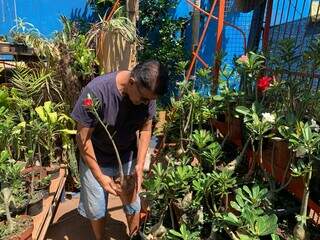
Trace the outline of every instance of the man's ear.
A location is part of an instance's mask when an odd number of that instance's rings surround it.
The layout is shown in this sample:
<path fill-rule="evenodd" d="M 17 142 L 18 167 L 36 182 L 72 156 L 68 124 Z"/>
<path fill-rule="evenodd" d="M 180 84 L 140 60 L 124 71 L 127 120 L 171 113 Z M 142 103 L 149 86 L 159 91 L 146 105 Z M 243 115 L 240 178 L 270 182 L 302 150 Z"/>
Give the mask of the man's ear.
<path fill-rule="evenodd" d="M 132 77 L 130 77 L 129 82 L 130 85 L 133 85 L 135 83 L 135 79 Z"/>

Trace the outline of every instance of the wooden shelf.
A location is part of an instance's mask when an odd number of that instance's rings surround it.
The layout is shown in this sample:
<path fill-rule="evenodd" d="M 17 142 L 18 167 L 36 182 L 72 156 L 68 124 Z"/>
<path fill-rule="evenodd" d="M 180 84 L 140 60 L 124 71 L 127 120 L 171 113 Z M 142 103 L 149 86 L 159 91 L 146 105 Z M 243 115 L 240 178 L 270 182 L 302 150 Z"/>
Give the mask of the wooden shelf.
<path fill-rule="evenodd" d="M 0 42 L 0 55 L 14 55 L 29 56 L 33 56 L 34 54 L 33 49 L 26 46 L 27 45 L 18 44 L 14 44 L 6 42 Z"/>
<path fill-rule="evenodd" d="M 42 212 L 37 215 L 33 217 L 32 216 L 34 223 L 34 229 L 32 235 L 32 239 L 35 240 L 43 240 L 46 234 L 48 228 L 53 218 L 55 211 L 56 210 L 59 203 L 60 197 L 62 192 L 64 188 L 65 183 L 67 174 L 67 168 L 65 167 L 61 167 L 60 170 L 59 177 L 53 180 L 52 181 L 49 190 L 49 196 L 45 199 L 43 201 L 43 208 Z"/>

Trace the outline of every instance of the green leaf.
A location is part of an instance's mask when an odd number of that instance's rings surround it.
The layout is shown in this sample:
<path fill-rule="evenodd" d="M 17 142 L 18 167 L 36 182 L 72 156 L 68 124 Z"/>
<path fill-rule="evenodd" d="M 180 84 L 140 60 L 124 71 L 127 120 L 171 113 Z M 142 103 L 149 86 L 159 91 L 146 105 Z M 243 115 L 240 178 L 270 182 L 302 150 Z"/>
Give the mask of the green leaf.
<path fill-rule="evenodd" d="M 37 107 L 36 106 L 35 110 L 40 118 L 43 122 L 47 122 L 47 117 L 45 113 L 44 108 L 41 106 Z"/>
<path fill-rule="evenodd" d="M 244 115 L 248 115 L 250 112 L 250 111 L 247 107 L 243 106 L 237 106 L 236 109 L 237 112 Z"/>
<path fill-rule="evenodd" d="M 169 232 L 171 234 L 177 237 L 183 238 L 183 235 L 180 233 L 174 230 L 170 229 Z"/>
<path fill-rule="evenodd" d="M 77 130 L 63 129 L 58 131 L 69 135 L 75 135 L 77 132 Z"/>
<path fill-rule="evenodd" d="M 225 217 L 224 215 L 224 221 L 225 221 L 233 225 L 238 226 L 240 225 L 239 218 L 238 220 L 237 216 L 232 213 L 229 212 Z"/>
<path fill-rule="evenodd" d="M 44 104 L 44 109 L 48 114 L 52 112 L 52 102 L 50 101 L 46 101 Z"/>
<path fill-rule="evenodd" d="M 56 112 L 50 112 L 52 113 L 48 113 L 49 118 L 51 123 L 54 124 L 58 121 L 57 120 L 58 116 Z"/>
<path fill-rule="evenodd" d="M 277 217 L 275 214 L 271 214 L 273 215 L 267 216 L 267 215 L 259 217 L 258 218 L 255 225 L 256 232 L 257 232 L 259 236 L 264 236 L 272 234 L 276 232 L 277 228 Z"/>
<path fill-rule="evenodd" d="M 249 236 L 249 235 L 242 234 L 238 233 L 239 240 L 256 240 L 257 238 Z"/>
<path fill-rule="evenodd" d="M 224 98 L 220 95 L 215 95 L 213 98 L 213 100 L 218 101 L 222 101 Z"/>
<path fill-rule="evenodd" d="M 236 202 L 232 201 L 230 203 L 231 207 L 232 207 L 236 210 L 240 212 L 241 210 L 241 208 Z"/>
<path fill-rule="evenodd" d="M 275 234 L 271 234 L 271 236 L 272 240 L 280 240 L 280 237 L 279 236 Z"/>

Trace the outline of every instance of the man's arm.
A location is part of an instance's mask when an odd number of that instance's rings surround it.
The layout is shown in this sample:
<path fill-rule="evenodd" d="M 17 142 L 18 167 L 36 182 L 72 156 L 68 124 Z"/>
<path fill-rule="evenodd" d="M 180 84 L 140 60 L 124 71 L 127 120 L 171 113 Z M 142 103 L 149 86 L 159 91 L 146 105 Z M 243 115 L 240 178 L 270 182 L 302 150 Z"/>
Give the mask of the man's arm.
<path fill-rule="evenodd" d="M 112 188 L 113 182 L 112 178 L 103 174 L 96 160 L 96 158 L 93 147 L 91 139 L 92 131 L 93 133 L 94 128 L 90 128 L 86 127 L 79 123 L 78 122 L 77 129 L 77 138 L 76 136 L 77 144 L 78 146 L 82 157 L 85 162 L 90 169 L 93 175 L 102 187 L 108 192 L 114 195 L 117 195 L 113 187 Z"/>
<path fill-rule="evenodd" d="M 136 170 L 138 191 L 140 191 L 142 181 L 143 171 L 145 160 L 149 145 L 152 133 L 152 120 L 148 120 L 143 126 L 140 130 L 139 135 L 140 135 L 138 145 L 137 161 L 135 169 Z"/>

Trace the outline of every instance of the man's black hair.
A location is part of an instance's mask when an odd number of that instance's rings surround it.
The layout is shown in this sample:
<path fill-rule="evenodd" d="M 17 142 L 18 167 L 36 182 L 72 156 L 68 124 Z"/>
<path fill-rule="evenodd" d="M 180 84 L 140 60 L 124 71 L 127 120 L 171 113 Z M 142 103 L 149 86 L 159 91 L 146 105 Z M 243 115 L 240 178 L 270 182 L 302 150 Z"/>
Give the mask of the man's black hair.
<path fill-rule="evenodd" d="M 142 86 L 147 89 L 151 91 L 157 95 L 163 95 L 167 92 L 168 88 L 168 86 L 169 78 L 167 69 L 159 62 L 155 60 L 150 60 L 137 64 L 131 72 L 132 77 Z"/>

